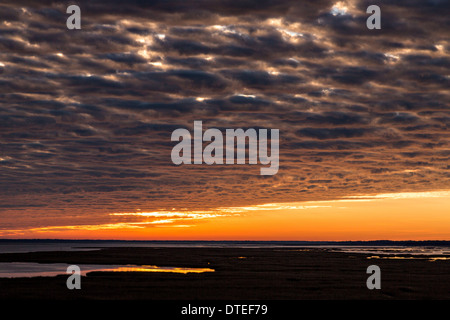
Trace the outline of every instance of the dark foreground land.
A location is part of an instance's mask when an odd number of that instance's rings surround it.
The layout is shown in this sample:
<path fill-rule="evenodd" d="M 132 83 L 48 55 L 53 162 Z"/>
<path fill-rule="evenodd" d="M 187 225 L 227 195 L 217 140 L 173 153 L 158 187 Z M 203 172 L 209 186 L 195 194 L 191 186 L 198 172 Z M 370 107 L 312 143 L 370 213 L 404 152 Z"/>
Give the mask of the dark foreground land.
<path fill-rule="evenodd" d="M 450 299 L 450 260 L 439 260 L 435 261 L 408 259 L 367 259 L 367 254 L 334 252 L 324 248 L 293 249 L 255 248 L 107 248 L 99 251 L 45 252 L 0 254 L 0 262 L 26 262 L 88 264 L 126 264 L 209 268 L 216 269 L 213 273 L 187 274 L 144 272 L 93 272 L 81 278 L 81 290 L 68 290 L 66 286 L 67 275 L 51 277 L 0 279 L 0 299 L 115 299 L 126 300 L 130 299 L 185 300 L 231 300 L 354 299 Z M 366 268 L 374 263 L 381 268 L 381 290 L 369 290 L 366 286 L 367 277 Z"/>

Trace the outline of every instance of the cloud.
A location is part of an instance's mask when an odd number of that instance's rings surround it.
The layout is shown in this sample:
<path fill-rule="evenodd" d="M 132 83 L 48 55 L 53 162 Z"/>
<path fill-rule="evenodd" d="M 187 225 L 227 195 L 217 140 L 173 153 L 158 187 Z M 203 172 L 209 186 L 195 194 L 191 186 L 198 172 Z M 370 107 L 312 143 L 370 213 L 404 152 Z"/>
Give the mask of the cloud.
<path fill-rule="evenodd" d="M 192 211 L 223 207 L 241 207 L 266 203 L 334 199 L 357 194 L 440 190 L 449 186 L 448 156 L 449 78 L 448 1 L 381 1 L 382 29 L 376 32 L 367 30 L 365 24 L 368 1 L 318 1 L 311 2 L 287 1 L 163 1 L 79 1 L 82 13 L 82 30 L 67 30 L 65 4 L 44 0 L 6 0 L 0 6 L 0 176 L 1 220 L 7 225 L 31 223 L 34 227 L 51 222 L 42 217 L 68 225 L 88 219 L 89 226 L 110 219 L 109 212 L 130 212 L 138 207 L 150 212 L 184 208 Z M 176 166 L 171 163 L 171 132 L 177 128 L 193 130 L 193 120 L 202 120 L 205 128 L 271 128 L 280 130 L 280 170 L 274 177 L 260 177 L 257 166 Z"/>
<path fill-rule="evenodd" d="M 335 128 L 331 129 L 323 128 L 304 128 L 297 131 L 297 135 L 301 137 L 307 137 L 321 139 L 332 139 L 345 138 L 360 137 L 370 132 L 370 130 L 363 128 Z"/>

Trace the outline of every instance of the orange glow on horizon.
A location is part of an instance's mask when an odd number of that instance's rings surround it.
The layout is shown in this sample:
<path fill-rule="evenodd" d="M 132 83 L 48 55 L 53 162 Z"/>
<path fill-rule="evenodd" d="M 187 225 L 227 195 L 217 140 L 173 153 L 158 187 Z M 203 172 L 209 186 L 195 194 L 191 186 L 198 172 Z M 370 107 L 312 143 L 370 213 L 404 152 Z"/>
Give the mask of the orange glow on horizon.
<path fill-rule="evenodd" d="M 372 196 L 362 196 L 330 201 L 322 201 L 261 205 L 249 207 L 223 208 L 207 211 L 175 212 L 142 212 L 110 213 L 114 218 L 131 217 L 141 219 L 134 222 L 103 223 L 99 225 L 46 227 L 20 230 L 16 230 L 8 235 L 8 230 L 0 230 L 0 234 L 3 238 L 66 239 L 168 240 L 285 240 L 334 241 L 357 240 L 450 240 L 450 191 L 386 194 Z"/>

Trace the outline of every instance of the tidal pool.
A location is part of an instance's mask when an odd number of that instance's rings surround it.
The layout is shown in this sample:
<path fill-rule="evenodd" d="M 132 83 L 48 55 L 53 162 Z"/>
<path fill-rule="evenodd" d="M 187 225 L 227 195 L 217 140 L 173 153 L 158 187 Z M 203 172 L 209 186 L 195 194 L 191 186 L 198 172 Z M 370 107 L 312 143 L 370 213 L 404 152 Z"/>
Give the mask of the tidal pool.
<path fill-rule="evenodd" d="M 60 263 L 50 263 L 46 264 L 42 263 L 26 262 L 2 262 L 0 265 L 0 278 L 40 277 L 44 277 L 55 276 L 63 274 L 67 274 L 67 268 L 71 265 Z M 77 264 L 81 271 L 81 275 L 87 275 L 87 273 L 96 271 L 97 272 L 159 272 L 180 273 L 184 274 L 193 273 L 214 272 L 214 269 L 206 268 L 165 267 L 150 265 L 108 265 L 86 264 Z"/>

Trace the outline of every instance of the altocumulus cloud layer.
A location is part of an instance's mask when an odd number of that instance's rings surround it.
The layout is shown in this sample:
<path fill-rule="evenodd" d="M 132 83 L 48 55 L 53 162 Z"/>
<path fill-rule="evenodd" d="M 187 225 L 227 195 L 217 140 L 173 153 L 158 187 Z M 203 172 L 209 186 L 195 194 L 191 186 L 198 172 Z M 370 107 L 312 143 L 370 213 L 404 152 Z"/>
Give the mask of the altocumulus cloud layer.
<path fill-rule="evenodd" d="M 450 79 L 449 2 L 436 0 L 377 1 L 382 11 L 382 30 L 366 29 L 366 7 L 373 3 L 365 1 L 136 1 L 78 1 L 82 14 L 82 30 L 66 30 L 66 2 L 7 0 L 0 4 L 0 205 L 1 228 L 28 227 L 73 223 L 96 223 L 104 214 L 134 210 L 165 210 L 176 209 L 207 210 L 215 207 L 251 205 L 280 202 L 333 199 L 360 194 L 449 189 L 449 85 Z M 205 128 L 272 128 L 280 130 L 280 171 L 274 176 L 259 176 L 259 166 L 174 166 L 170 160 L 171 132 L 177 128 L 192 128 L 193 120 L 202 120 Z"/>

